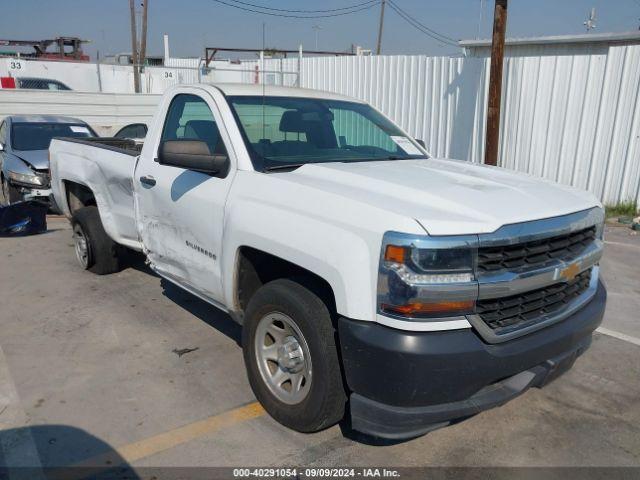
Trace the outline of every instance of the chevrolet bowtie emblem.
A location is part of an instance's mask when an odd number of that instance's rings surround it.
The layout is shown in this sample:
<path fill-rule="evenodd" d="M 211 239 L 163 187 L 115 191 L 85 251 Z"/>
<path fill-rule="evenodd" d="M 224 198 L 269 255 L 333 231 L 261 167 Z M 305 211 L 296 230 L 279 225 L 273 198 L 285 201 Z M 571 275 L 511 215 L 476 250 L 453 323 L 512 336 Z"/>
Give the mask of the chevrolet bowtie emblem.
<path fill-rule="evenodd" d="M 580 268 L 578 263 L 573 263 L 564 268 L 559 271 L 559 277 L 567 281 L 573 280 L 580 272 Z"/>

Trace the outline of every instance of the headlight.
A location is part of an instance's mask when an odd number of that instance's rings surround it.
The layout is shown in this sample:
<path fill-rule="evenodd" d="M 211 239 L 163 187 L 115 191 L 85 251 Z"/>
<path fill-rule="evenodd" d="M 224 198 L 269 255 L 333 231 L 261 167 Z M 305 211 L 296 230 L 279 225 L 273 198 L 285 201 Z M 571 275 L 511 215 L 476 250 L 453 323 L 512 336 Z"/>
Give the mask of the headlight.
<path fill-rule="evenodd" d="M 477 236 L 438 237 L 416 236 L 387 231 L 383 240 L 378 281 L 378 313 L 410 320 L 415 319 L 456 316 L 473 313 L 478 291 L 478 287 L 474 273 L 477 253 Z"/>
<path fill-rule="evenodd" d="M 9 171 L 9 178 L 16 182 L 23 184 L 42 186 L 46 185 L 46 178 L 35 174 L 31 175 L 23 174 L 15 172 Z"/>

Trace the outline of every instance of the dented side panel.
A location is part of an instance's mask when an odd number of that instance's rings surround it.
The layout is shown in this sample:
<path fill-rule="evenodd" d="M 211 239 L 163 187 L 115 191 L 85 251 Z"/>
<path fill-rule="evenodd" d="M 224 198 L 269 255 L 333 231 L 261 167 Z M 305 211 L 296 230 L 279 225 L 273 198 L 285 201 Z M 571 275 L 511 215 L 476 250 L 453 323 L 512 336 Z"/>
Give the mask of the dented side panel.
<path fill-rule="evenodd" d="M 146 139 L 134 180 L 138 227 L 148 258 L 155 270 L 180 284 L 217 302 L 223 303 L 223 274 L 220 264 L 226 200 L 236 172 L 237 158 L 225 123 L 220 114 L 218 105 L 209 91 L 196 87 L 182 87 L 168 92 L 164 97 L 157 115 Z M 164 123 L 164 119 L 171 101 L 175 95 L 184 93 L 198 96 L 206 102 L 214 117 L 231 162 L 231 167 L 226 177 L 222 178 L 173 166 L 162 165 L 155 161 Z M 154 178 L 155 182 L 153 186 L 137 181 L 142 176 Z"/>
<path fill-rule="evenodd" d="M 66 186 L 68 182 L 74 182 L 87 187 L 93 192 L 103 225 L 107 233 L 115 242 L 137 250 L 142 249 L 136 226 L 132 183 L 137 157 L 96 146 L 54 139 L 50 147 L 52 183 L 52 191 L 56 202 L 67 217 L 71 218 L 71 211 L 68 204 Z"/>

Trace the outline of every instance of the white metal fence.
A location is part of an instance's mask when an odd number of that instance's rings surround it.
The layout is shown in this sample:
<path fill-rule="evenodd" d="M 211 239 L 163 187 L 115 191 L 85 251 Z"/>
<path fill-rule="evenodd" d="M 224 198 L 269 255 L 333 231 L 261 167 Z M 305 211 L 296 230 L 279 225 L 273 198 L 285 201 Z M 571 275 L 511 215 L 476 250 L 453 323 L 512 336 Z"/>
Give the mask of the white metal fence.
<path fill-rule="evenodd" d="M 575 51 L 550 50 L 534 47 L 506 56 L 499 165 L 592 191 L 606 203 L 640 199 L 640 45 L 613 46 Z M 203 81 L 232 81 L 300 86 L 342 93 L 368 101 L 393 119 L 412 135 L 423 140 L 433 155 L 481 162 L 483 158 L 489 61 L 486 57 L 373 56 L 369 57 L 330 57 L 308 58 L 273 59 L 237 64 L 223 62 L 204 72 L 178 67 L 147 67 L 147 91 L 159 93 L 170 84 Z M 74 100 L 54 106 L 62 97 L 12 96 L 0 91 L 0 115 L 25 111 L 36 113 L 67 113 L 76 115 L 98 125 L 133 122 L 150 115 L 157 100 L 154 96 L 141 96 L 140 109 L 135 96 L 73 95 Z M 112 70 L 113 82 L 130 71 Z M 171 78 L 161 78 L 172 71 L 181 73 Z M 112 79 L 102 74 L 103 87 Z"/>

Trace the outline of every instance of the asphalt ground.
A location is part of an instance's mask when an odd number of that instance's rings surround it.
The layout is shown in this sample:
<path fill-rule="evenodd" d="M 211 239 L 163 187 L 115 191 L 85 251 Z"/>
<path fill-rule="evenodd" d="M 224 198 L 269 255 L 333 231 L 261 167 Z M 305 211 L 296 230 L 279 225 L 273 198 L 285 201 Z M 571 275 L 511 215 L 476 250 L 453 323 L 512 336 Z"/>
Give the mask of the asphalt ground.
<path fill-rule="evenodd" d="M 374 442 L 338 425 L 316 434 L 299 434 L 278 424 L 258 406 L 246 378 L 239 341 L 240 328 L 227 316 L 154 275 L 140 262 L 115 275 L 97 276 L 81 270 L 75 261 L 69 224 L 64 218 L 49 218 L 49 232 L 26 238 L 0 238 L 0 467 L 112 466 L 125 463 L 141 473 L 147 467 L 294 466 L 496 467 L 549 466 L 640 466 L 640 235 L 633 235 L 630 229 L 608 227 L 602 270 L 610 295 L 605 319 L 591 346 L 568 373 L 542 390 L 534 389 L 503 406 L 413 440 L 398 443 Z"/>

